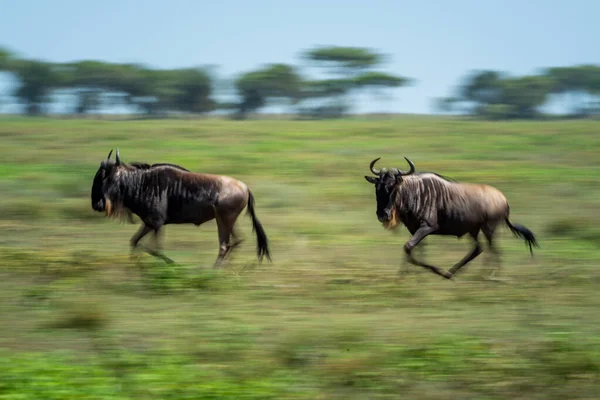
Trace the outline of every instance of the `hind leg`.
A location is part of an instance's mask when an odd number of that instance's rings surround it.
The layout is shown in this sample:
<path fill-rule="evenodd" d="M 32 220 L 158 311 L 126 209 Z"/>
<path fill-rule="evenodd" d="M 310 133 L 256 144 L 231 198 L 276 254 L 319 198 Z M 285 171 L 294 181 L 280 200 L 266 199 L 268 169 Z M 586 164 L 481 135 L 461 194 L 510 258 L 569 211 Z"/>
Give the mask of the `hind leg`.
<path fill-rule="evenodd" d="M 219 250 L 217 258 L 213 266 L 213 269 L 217 269 L 220 268 L 223 260 L 228 251 L 229 244 L 230 240 L 230 231 L 223 221 L 218 215 L 214 215 L 217 223 L 219 244 Z"/>
<path fill-rule="evenodd" d="M 475 245 L 472 251 L 468 254 L 460 261 L 451 268 L 450 267 L 449 273 L 453 275 L 457 272 L 468 263 L 481 254 L 483 250 L 478 240 L 479 228 L 477 231 L 471 232 L 470 235 L 474 241 Z"/>
<path fill-rule="evenodd" d="M 488 247 L 490 251 L 490 256 L 492 260 L 492 266 L 490 274 L 486 279 L 493 279 L 495 274 L 497 270 L 501 268 L 502 264 L 501 262 L 500 253 L 494 242 L 494 235 L 495 229 L 497 225 L 487 225 L 482 228 L 482 231 L 488 243 Z"/>
<path fill-rule="evenodd" d="M 219 245 L 219 252 L 216 260 L 213 266 L 214 270 L 220 268 L 226 256 L 243 241 L 237 238 L 234 228 L 234 224 L 240 212 L 233 212 L 225 210 L 215 210 L 215 217 L 218 229 Z M 233 242 L 231 242 L 231 238 L 233 238 Z"/>
<path fill-rule="evenodd" d="M 230 245 L 229 251 L 232 251 L 242 243 L 243 243 L 244 239 L 240 238 L 237 234 L 234 226 L 232 226 L 231 231 L 231 237 L 233 240 L 231 244 Z"/>

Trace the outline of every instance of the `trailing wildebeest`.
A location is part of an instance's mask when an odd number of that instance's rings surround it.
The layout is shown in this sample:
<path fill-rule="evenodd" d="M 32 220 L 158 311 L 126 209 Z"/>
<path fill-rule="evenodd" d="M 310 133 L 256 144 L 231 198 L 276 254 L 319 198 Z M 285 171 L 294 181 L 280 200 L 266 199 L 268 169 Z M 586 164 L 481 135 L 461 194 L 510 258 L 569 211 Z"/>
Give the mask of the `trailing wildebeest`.
<path fill-rule="evenodd" d="M 142 221 L 141 229 L 130 239 L 132 251 L 138 246 L 138 242 L 151 231 L 157 237 L 162 227 L 168 224 L 185 224 L 190 223 L 198 226 L 215 218 L 218 227 L 219 253 L 213 267 L 218 268 L 227 254 L 242 242 L 235 237 L 234 225 L 240 213 L 247 207 L 247 212 L 251 216 L 253 229 L 256 233 L 258 258 L 261 262 L 264 256 L 271 260 L 265 231 L 255 215 L 253 194 L 244 183 L 231 177 L 192 172 L 178 165 L 163 163 L 150 165 L 146 163 L 122 163 L 118 147 L 115 160 L 111 160 L 112 149 L 101 164 L 94 178 L 91 194 L 92 209 L 99 212 L 105 212 L 108 217 L 122 218 L 127 216 L 132 223 L 132 213 L 137 215 Z M 172 261 L 157 250 L 144 249 L 150 254 L 170 262 Z M 231 236 L 235 242 L 230 243 Z"/>
<path fill-rule="evenodd" d="M 507 199 L 498 189 L 484 184 L 462 183 L 455 182 L 434 173 L 415 173 L 415 165 L 405 157 L 410 167 L 409 171 L 405 172 L 395 168 L 376 170 L 373 165 L 381 158 L 374 159 L 369 166 L 371 172 L 377 177 L 365 176 L 366 180 L 375 185 L 377 207 L 376 216 L 386 229 L 394 229 L 403 223 L 413 237 L 405 243 L 404 250 L 410 263 L 427 268 L 437 274 L 449 279 L 461 268 L 480 254 L 483 250 L 478 240 L 478 235 L 481 230 L 487 239 L 491 252 L 498 257 L 498 252 L 493 242 L 494 233 L 500 222 L 505 222 L 514 234 L 525 239 L 533 256 L 532 245 L 539 247 L 534 234 L 524 226 L 511 222 L 509 218 L 509 205 Z M 434 266 L 415 260 L 411 252 L 427 235 L 448 235 L 460 238 L 468 233 L 475 242 L 474 249 L 446 273 Z"/>

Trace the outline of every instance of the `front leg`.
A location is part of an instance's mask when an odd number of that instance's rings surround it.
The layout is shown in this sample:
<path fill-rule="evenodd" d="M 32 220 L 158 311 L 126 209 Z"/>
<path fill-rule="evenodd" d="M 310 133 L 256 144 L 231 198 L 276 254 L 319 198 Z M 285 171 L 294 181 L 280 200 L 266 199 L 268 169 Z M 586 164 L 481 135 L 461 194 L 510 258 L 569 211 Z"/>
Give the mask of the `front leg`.
<path fill-rule="evenodd" d="M 173 261 L 159 251 L 154 250 L 146 247 L 147 246 L 140 246 L 139 241 L 146 235 L 150 232 L 154 231 L 155 240 L 155 244 L 158 244 L 159 240 L 158 236 L 161 228 L 154 229 L 144 223 L 140 228 L 136 234 L 130 239 L 132 256 L 134 251 L 137 247 L 141 247 L 145 252 L 153 256 L 161 259 L 168 263 L 173 263 Z"/>
<path fill-rule="evenodd" d="M 175 262 L 163 253 L 162 248 L 161 237 L 162 227 L 159 228 L 154 230 L 153 234 L 154 240 L 154 249 L 148 249 L 147 252 L 152 255 L 156 257 L 161 259 L 167 263 L 171 264 Z"/>
<path fill-rule="evenodd" d="M 404 250 L 408 260 L 411 264 L 423 267 L 428 269 L 434 273 L 448 279 L 452 278 L 452 274 L 445 272 L 443 272 L 435 266 L 424 263 L 417 260 L 411 254 L 414 247 L 418 245 L 425 237 L 435 232 L 438 229 L 433 227 L 427 226 L 422 226 L 416 231 L 410 240 L 405 243 Z"/>
<path fill-rule="evenodd" d="M 135 221 L 133 217 L 133 213 L 128 209 L 126 209 L 128 220 L 129 223 L 131 224 L 135 224 Z"/>
<path fill-rule="evenodd" d="M 151 231 L 153 230 L 144 223 L 143 222 L 138 231 L 134 234 L 130 240 L 130 244 L 131 248 L 130 255 L 131 260 L 133 261 L 135 257 L 135 251 L 138 246 L 139 241 Z M 142 264 L 140 264 L 139 260 L 135 260 L 138 266 L 139 271 L 143 276 L 144 270 Z"/>
<path fill-rule="evenodd" d="M 403 258 L 402 264 L 398 272 L 398 276 L 401 278 L 417 272 L 416 270 L 412 268 L 409 264 L 408 257 Z M 420 259 L 424 259 L 426 254 L 426 249 L 427 243 L 424 239 L 419 245 L 414 248 L 412 253 L 419 257 Z M 419 254 L 415 254 L 416 251 Z"/>
<path fill-rule="evenodd" d="M 140 229 L 134 234 L 130 240 L 131 249 L 132 253 L 136 248 L 137 247 L 140 240 L 146 235 L 153 230 L 153 229 L 144 223 L 140 226 Z"/>

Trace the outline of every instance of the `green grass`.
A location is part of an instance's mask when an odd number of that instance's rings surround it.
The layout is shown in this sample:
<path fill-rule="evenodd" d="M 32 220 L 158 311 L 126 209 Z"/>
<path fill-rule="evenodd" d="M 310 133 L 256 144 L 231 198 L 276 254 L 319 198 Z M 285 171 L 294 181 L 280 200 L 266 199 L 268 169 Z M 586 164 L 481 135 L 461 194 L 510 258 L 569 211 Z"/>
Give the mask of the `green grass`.
<path fill-rule="evenodd" d="M 464 398 L 469 399 L 592 399 L 600 392 L 600 229 L 600 158 L 599 121 L 479 122 L 455 119 L 411 117 L 394 119 L 357 118 L 339 121 L 225 121 L 214 119 L 159 121 L 60 120 L 15 118 L 0 119 L 0 399 L 147 399 L 151 398 L 266 399 Z M 511 218 L 535 231 L 541 245 L 532 259 L 524 243 L 502 227 L 497 237 L 502 254 L 501 282 L 487 281 L 487 252 L 449 282 L 415 266 L 402 266 L 402 246 L 409 236 L 404 227 L 395 233 L 386 232 L 376 220 L 374 190 L 364 179 L 370 160 L 381 156 L 380 166 L 407 168 L 403 156 L 409 157 L 419 170 L 435 171 L 458 180 L 492 184 L 504 192 L 511 203 Z M 178 263 L 168 266 L 143 254 L 137 263 L 129 258 L 128 241 L 138 227 L 107 220 L 90 208 L 90 186 L 99 163 L 118 145 L 123 161 L 174 162 L 196 171 L 233 175 L 247 183 L 255 195 L 257 215 L 269 236 L 274 263 L 257 265 L 251 221 L 243 214 L 237 225 L 246 240 L 222 271 L 210 270 L 218 252 L 215 221 L 200 226 L 167 226 L 164 252 Z M 466 239 L 429 237 L 423 255 L 431 262 L 446 269 L 465 255 L 470 245 Z M 401 279 L 397 272 L 405 267 L 409 273 Z"/>

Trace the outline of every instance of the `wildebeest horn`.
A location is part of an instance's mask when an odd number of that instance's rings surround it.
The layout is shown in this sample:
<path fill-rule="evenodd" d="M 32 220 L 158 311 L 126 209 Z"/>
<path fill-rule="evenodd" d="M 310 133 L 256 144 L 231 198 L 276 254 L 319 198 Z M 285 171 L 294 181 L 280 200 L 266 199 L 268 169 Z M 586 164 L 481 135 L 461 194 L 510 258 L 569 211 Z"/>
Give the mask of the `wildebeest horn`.
<path fill-rule="evenodd" d="M 111 149 L 107 157 L 107 160 L 109 160 L 112 154 L 113 150 L 114 149 Z"/>
<path fill-rule="evenodd" d="M 120 156 L 118 146 L 116 149 L 116 164 L 119 165 L 120 165 L 121 161 L 120 160 Z"/>
<path fill-rule="evenodd" d="M 375 163 L 382 157 L 378 157 L 380 158 L 377 158 L 371 162 L 369 167 L 370 167 L 371 172 L 376 175 L 380 175 L 381 171 L 376 170 L 374 167 Z"/>
<path fill-rule="evenodd" d="M 408 163 L 410 167 L 410 170 L 406 173 L 402 173 L 400 174 L 404 176 L 413 174 L 415 171 L 415 167 L 414 165 L 408 158 L 404 157 L 405 159 Z"/>

